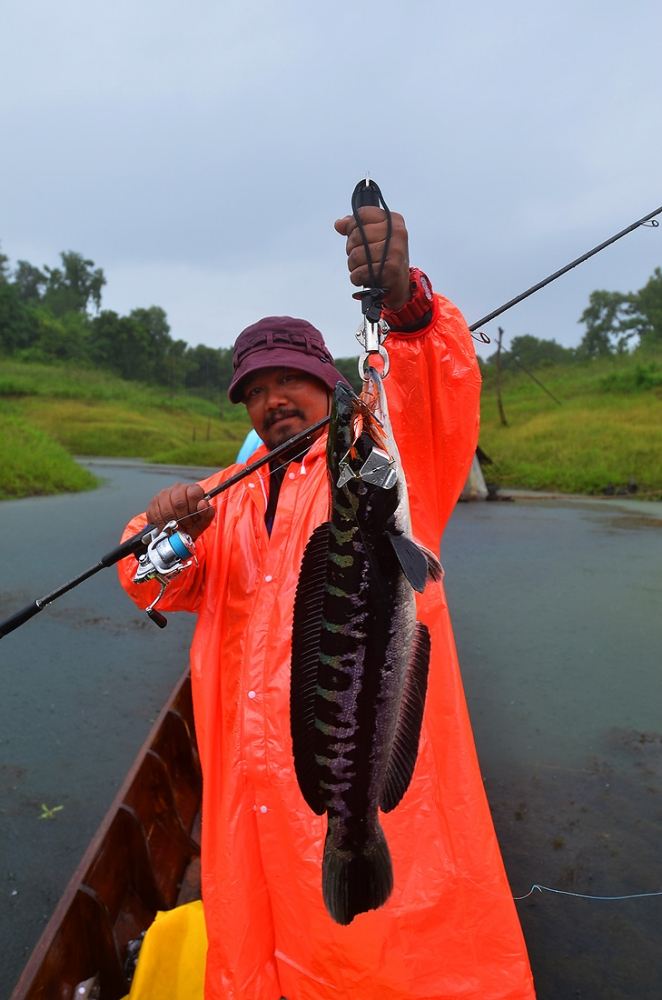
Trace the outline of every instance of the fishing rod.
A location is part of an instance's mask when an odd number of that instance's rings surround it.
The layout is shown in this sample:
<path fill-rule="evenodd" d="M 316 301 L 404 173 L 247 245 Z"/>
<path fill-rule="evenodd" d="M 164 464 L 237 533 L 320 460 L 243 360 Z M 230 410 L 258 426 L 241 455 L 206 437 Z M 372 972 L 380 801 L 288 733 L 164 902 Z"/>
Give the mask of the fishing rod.
<path fill-rule="evenodd" d="M 160 628 L 166 627 L 166 619 L 155 608 L 171 578 L 192 563 L 195 558 L 193 542 L 188 534 L 177 530 L 178 521 L 172 520 L 161 529 L 151 523 L 103 556 L 96 564 L 52 592 L 36 600 L 0 623 L 0 639 L 19 627 L 54 601 L 103 569 L 110 567 L 129 555 L 134 555 L 140 563 L 135 577 L 138 583 L 155 578 L 161 585 L 160 593 L 145 611 Z M 366 178 L 356 186 L 352 199 L 352 208 L 366 248 L 367 243 L 358 212 L 359 207 L 381 205 L 386 213 L 388 225 L 386 240 L 377 274 L 368 253 L 370 287 L 355 294 L 362 304 L 363 322 L 356 337 L 365 349 L 359 363 L 359 373 L 364 377 L 366 366 L 377 353 L 382 357 L 384 375 L 388 370 L 388 355 L 383 345 L 389 327 L 379 317 L 386 292 L 380 285 L 391 233 L 390 214 L 379 188 L 374 181 Z M 662 211 L 661 206 L 537 283 L 468 327 L 473 332 L 629 233 L 643 225 L 660 226 L 655 219 Z M 316 432 L 328 424 L 330 417 L 326 416 L 235 474 L 200 498 L 207 501 L 227 490 L 266 464 L 312 440 Z M 481 332 L 480 339 L 489 344 L 489 338 Z"/>
<path fill-rule="evenodd" d="M 633 223 L 555 272 L 548 276 L 480 319 L 468 328 L 472 333 L 482 326 L 489 322 L 544 287 L 615 242 L 636 229 L 647 224 L 654 228 L 659 228 L 659 222 L 654 218 L 662 212 L 662 205 Z M 481 334 L 480 340 L 484 343 L 490 343 L 490 339 Z"/>

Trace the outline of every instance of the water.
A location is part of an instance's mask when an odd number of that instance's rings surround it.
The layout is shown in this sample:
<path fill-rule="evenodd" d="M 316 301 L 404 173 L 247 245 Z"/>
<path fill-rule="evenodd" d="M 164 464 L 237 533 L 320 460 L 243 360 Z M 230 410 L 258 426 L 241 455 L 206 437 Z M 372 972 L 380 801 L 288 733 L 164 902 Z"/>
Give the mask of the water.
<path fill-rule="evenodd" d="M 442 556 L 467 695 L 486 786 L 514 895 L 525 895 L 533 882 L 571 891 L 610 895 L 662 888 L 658 843 L 662 812 L 662 615 L 662 512 L 653 505 L 631 510 L 602 503 L 521 502 L 460 504 L 447 531 Z M 184 667 L 193 621 L 173 614 L 165 632 L 147 622 L 120 591 L 112 570 L 105 570 L 0 642 L 0 936 L 4 960 L 0 969 L 0 997 L 7 994 L 148 731 L 151 722 Z M 650 998 L 662 996 L 662 898 L 613 903 L 537 894 L 518 904 L 541 1000 Z M 116 544 L 119 528 L 153 493 L 182 475 L 133 463 L 93 465 L 108 481 L 92 494 L 0 503 L 4 538 L 0 560 L 0 619 L 85 569 Z M 65 807 L 42 821 L 42 805 Z"/>
<path fill-rule="evenodd" d="M 662 818 L 662 509 L 653 507 L 622 510 L 603 503 L 528 503 L 460 505 L 455 513 L 442 553 L 459 654 L 483 775 L 513 893 L 524 896 L 534 882 L 576 893 L 615 895 L 662 889 L 662 866 L 659 849 Z M 598 901 L 538 893 L 518 904 L 540 999 L 579 998 L 658 1000 L 662 993 L 662 897 L 618 902 Z"/>

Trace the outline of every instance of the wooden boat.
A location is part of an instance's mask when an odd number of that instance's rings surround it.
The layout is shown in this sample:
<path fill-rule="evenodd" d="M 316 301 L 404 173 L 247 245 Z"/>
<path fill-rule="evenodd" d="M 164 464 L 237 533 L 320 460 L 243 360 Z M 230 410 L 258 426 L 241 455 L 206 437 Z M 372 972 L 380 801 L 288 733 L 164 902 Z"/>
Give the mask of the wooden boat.
<path fill-rule="evenodd" d="M 199 898 L 199 834 L 201 797 L 201 774 L 194 733 L 190 679 L 187 673 L 176 686 L 84 856 L 34 950 L 12 994 L 10 1000 L 118 1000 L 129 992 L 130 980 L 142 935 L 159 911 Z"/>

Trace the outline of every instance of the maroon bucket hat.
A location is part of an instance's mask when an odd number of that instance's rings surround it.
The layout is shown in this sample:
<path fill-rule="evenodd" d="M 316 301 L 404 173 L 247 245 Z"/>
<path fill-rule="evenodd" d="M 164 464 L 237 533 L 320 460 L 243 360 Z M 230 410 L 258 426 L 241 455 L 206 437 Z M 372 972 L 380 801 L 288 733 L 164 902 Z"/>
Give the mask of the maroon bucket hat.
<path fill-rule="evenodd" d="M 234 373 L 228 391 L 229 400 L 234 403 L 242 401 L 242 381 L 249 375 L 263 368 L 286 367 L 302 371 L 317 378 L 333 391 L 338 380 L 349 384 L 347 379 L 335 368 L 334 361 L 319 330 L 304 320 L 286 316 L 264 318 L 242 331 L 235 343 L 233 353 Z"/>

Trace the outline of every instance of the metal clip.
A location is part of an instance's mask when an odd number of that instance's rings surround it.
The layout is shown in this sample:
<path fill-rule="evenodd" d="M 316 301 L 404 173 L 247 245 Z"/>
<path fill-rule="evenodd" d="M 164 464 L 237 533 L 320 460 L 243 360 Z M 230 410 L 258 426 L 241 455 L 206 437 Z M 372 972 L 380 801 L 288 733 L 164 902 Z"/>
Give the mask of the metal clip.
<path fill-rule="evenodd" d="M 383 363 L 381 374 L 382 378 L 388 374 L 390 367 L 389 355 L 382 344 L 390 329 L 387 322 L 380 319 L 376 324 L 365 318 L 356 333 L 356 338 L 363 347 L 364 352 L 359 359 L 358 370 L 360 377 L 365 381 L 368 376 L 371 357 L 377 353 L 381 356 Z"/>

